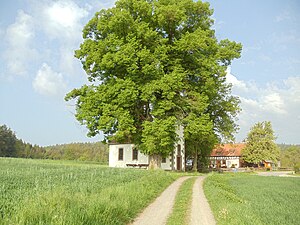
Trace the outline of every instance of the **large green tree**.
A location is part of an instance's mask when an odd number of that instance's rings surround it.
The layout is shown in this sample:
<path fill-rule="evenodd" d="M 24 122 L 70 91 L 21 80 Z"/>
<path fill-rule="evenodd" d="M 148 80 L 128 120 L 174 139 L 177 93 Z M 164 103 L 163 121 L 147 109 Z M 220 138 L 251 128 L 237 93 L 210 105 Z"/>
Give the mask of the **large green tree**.
<path fill-rule="evenodd" d="M 240 57 L 241 44 L 226 40 L 218 41 L 212 28 L 213 22 L 211 16 L 213 12 L 208 3 L 190 0 L 118 0 L 113 8 L 100 10 L 88 23 L 84 28 L 83 33 L 84 40 L 79 49 L 75 52 L 75 56 L 80 60 L 91 84 L 74 90 L 67 94 L 66 100 L 76 99 L 76 118 L 89 129 L 88 136 L 94 136 L 102 131 L 108 140 L 114 139 L 119 142 L 130 141 L 138 145 L 141 151 L 150 155 L 150 163 L 159 167 L 161 156 L 167 156 L 174 148 L 174 143 L 177 139 L 176 130 L 177 126 L 181 125 L 185 127 L 186 148 L 198 153 L 201 149 L 200 143 L 210 142 L 207 146 L 221 138 L 232 138 L 232 134 L 236 128 L 234 121 L 234 117 L 239 110 L 237 98 L 232 96 L 230 86 L 226 84 L 226 69 L 233 59 Z"/>
<path fill-rule="evenodd" d="M 275 162 L 276 163 L 279 158 L 280 152 L 279 148 L 275 142 L 276 137 L 275 137 L 273 129 L 270 121 L 265 121 L 263 122 L 259 122 L 254 125 L 250 130 L 250 131 L 247 136 L 246 142 L 246 146 L 243 150 L 243 159 L 247 162 L 258 164 L 262 161 L 265 160 L 271 160 Z"/>

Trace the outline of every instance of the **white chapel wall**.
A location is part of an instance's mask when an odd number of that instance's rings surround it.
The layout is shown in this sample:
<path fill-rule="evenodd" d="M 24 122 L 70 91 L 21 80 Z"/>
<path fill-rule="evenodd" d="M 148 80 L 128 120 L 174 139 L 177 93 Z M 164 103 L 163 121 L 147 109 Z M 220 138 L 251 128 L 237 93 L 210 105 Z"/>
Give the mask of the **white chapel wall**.
<path fill-rule="evenodd" d="M 148 164 L 149 162 L 149 157 L 146 155 L 138 151 L 138 160 L 133 160 L 132 153 L 133 147 L 134 149 L 134 144 L 113 144 L 109 145 L 109 167 L 123 167 L 123 168 L 127 167 L 126 164 Z M 119 160 L 119 148 L 123 148 L 123 160 Z"/>
<path fill-rule="evenodd" d="M 144 154 L 139 151 L 138 152 L 138 160 L 133 160 L 132 157 L 132 150 L 135 146 L 132 144 L 110 144 L 109 147 L 109 167 L 120 167 L 127 168 L 126 164 L 149 164 L 149 156 Z M 166 161 L 165 163 L 161 163 L 161 168 L 165 170 L 177 170 L 177 157 L 180 156 L 181 158 L 181 167 L 180 165 L 181 170 L 185 170 L 185 149 L 184 140 L 183 127 L 179 126 L 177 130 L 178 140 L 174 145 L 174 149 L 172 153 L 169 157 L 166 157 Z M 119 160 L 118 158 L 119 154 L 119 148 L 123 148 L 123 160 Z M 178 156 L 178 153 L 178 145 L 180 145 L 180 152 Z"/>

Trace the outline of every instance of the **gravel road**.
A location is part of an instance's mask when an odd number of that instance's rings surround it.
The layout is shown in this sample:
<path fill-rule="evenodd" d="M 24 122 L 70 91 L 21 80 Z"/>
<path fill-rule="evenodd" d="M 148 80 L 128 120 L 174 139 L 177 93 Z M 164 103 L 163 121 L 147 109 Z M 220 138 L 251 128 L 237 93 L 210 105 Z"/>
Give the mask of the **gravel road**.
<path fill-rule="evenodd" d="M 179 188 L 184 181 L 191 177 L 181 177 L 174 182 L 151 204 L 136 218 L 132 225 L 165 225 L 168 217 L 171 214 L 177 192 Z M 193 187 L 193 193 L 192 206 L 190 218 L 190 225 L 212 225 L 216 224 L 215 220 L 212 213 L 206 198 L 205 198 L 202 186 L 203 181 L 204 177 L 197 178 Z"/>
<path fill-rule="evenodd" d="M 190 225 L 212 225 L 216 224 L 216 222 L 213 215 L 209 205 L 203 191 L 202 185 L 205 177 L 202 176 L 198 178 L 197 179 L 193 187 L 193 193 L 192 204 L 190 220 Z"/>
<path fill-rule="evenodd" d="M 179 188 L 184 181 L 190 177 L 181 177 L 171 184 L 160 196 L 141 213 L 135 220 L 132 224 L 135 225 L 162 225 L 166 224 L 167 219 L 169 215 L 172 211 L 172 208 L 174 204 L 176 194 Z"/>

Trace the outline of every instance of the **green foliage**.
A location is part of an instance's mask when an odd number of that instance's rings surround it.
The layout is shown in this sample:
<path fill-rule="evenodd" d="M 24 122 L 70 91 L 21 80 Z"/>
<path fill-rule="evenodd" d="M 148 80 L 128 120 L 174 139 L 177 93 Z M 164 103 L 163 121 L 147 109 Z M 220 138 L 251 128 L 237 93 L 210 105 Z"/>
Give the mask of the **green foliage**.
<path fill-rule="evenodd" d="M 144 123 L 144 127 L 142 139 L 142 144 L 140 145 L 140 149 L 144 152 L 151 155 L 154 154 L 160 154 L 165 157 L 174 149 L 174 143 L 176 139 L 176 133 L 174 129 L 173 128 L 176 123 L 176 119 L 171 117 L 168 118 L 164 120 L 162 120 L 156 119 L 155 121 L 151 122 L 147 121 Z"/>
<path fill-rule="evenodd" d="M 108 162 L 108 154 L 109 154 L 107 145 L 100 142 L 95 142 L 97 143 L 74 143 L 51 146 L 48 146 L 44 148 L 44 152 L 43 157 L 44 159 L 67 160 L 91 161 L 95 162 L 99 162 L 103 164 L 107 164 Z"/>
<path fill-rule="evenodd" d="M 27 143 L 20 139 L 18 139 L 13 131 L 5 125 L 4 125 L 0 127 L 0 157 L 9 157 L 30 158 L 43 158 L 45 152 L 43 148 L 37 145 L 34 145 Z"/>
<path fill-rule="evenodd" d="M 127 224 L 133 220 L 139 212 L 158 196 L 168 185 L 176 179 L 179 175 L 162 171 L 153 171 L 129 169 L 120 169 L 104 167 L 97 164 L 87 164 L 71 161 L 59 161 L 41 160 L 0 158 L 0 225 L 17 224 L 106 224 Z"/>
<path fill-rule="evenodd" d="M 17 149 L 16 150 L 16 145 L 17 139 L 15 133 L 9 128 L 5 125 L 1 125 L 3 126 L 0 126 L 0 157 L 10 157 L 15 156 Z"/>
<path fill-rule="evenodd" d="M 294 169 L 296 171 L 294 172 L 299 172 L 300 164 L 300 146 L 298 145 L 289 145 L 291 146 L 286 146 L 286 148 L 282 148 L 284 147 L 280 145 L 281 151 L 280 155 L 281 167 L 289 167 Z"/>
<path fill-rule="evenodd" d="M 248 134 L 246 143 L 247 142 L 246 146 L 243 150 L 243 159 L 247 162 L 254 163 L 258 163 L 264 160 L 271 160 L 275 162 L 276 163 L 279 158 L 279 154 L 280 154 L 278 146 L 275 143 L 275 137 L 274 132 L 272 128 L 271 122 L 267 121 L 263 121 L 265 122 L 259 122 L 257 123 L 253 126 Z"/>
<path fill-rule="evenodd" d="M 238 174 L 223 174 L 221 175 L 215 174 L 206 178 L 204 184 L 204 191 L 218 224 L 222 225 L 233 224 L 231 225 L 256 224 L 260 225 L 267 224 L 298 224 L 300 219 L 299 211 L 300 207 L 298 200 L 300 197 L 300 179 L 295 178 L 277 177 L 269 177 L 255 176 L 247 174 Z"/>
<path fill-rule="evenodd" d="M 191 208 L 192 200 L 193 186 L 197 177 L 193 177 L 195 178 L 190 178 L 183 183 L 180 188 L 177 194 L 176 195 L 175 202 L 173 208 L 173 210 L 167 221 L 167 225 L 179 225 L 188 224 L 189 222 L 190 206 Z"/>
<path fill-rule="evenodd" d="M 183 125 L 186 129 L 185 134 L 187 139 L 191 139 L 185 147 L 193 149 L 196 145 L 195 140 L 203 140 L 207 143 L 204 147 L 213 145 L 219 137 L 233 139 L 232 133 L 236 130 L 234 119 L 239 109 L 239 101 L 237 97 L 231 96 L 231 86 L 225 83 L 226 69 L 233 59 L 240 57 L 241 49 L 241 44 L 227 40 L 218 41 L 212 28 L 213 20 L 210 18 L 213 12 L 208 3 L 196 2 L 189 0 L 119 0 L 113 8 L 100 10 L 88 23 L 84 28 L 83 33 L 84 40 L 79 49 L 75 51 L 75 57 L 80 60 L 91 84 L 72 91 L 65 96 L 67 101 L 75 99 L 76 103 L 76 118 L 89 129 L 88 136 L 96 136 L 101 130 L 108 140 L 114 139 L 119 142 L 128 141 L 141 146 L 141 150 L 145 153 L 167 155 L 172 151 L 176 134 L 176 125 Z"/>

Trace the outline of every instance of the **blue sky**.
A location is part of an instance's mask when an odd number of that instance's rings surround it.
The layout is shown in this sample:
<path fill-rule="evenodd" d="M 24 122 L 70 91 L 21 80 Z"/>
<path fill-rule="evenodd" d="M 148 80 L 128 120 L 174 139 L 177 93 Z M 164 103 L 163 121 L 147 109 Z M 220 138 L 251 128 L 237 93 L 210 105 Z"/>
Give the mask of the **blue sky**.
<path fill-rule="evenodd" d="M 74 116 L 74 106 L 62 100 L 67 92 L 88 82 L 79 60 L 73 57 L 74 50 L 78 48 L 82 40 L 81 29 L 91 19 L 95 12 L 101 9 L 113 6 L 115 1 L 107 0 L 89 0 L 85 1 L 75 0 L 1 0 L 0 5 L 0 124 L 5 124 L 15 131 L 17 136 L 30 143 L 44 146 L 56 144 L 75 142 L 97 141 L 102 139 L 101 135 L 94 138 L 86 138 L 86 129 L 77 122 Z M 209 1 L 214 12 L 216 34 L 219 40 L 227 38 L 242 43 L 243 47 L 242 57 L 234 61 L 228 70 L 227 81 L 233 84 L 233 94 L 240 97 L 242 110 L 238 118 L 240 130 L 236 137 L 237 141 L 242 141 L 246 136 L 251 126 L 260 121 L 268 120 L 272 122 L 278 143 L 300 144 L 300 2 L 296 0 L 263 0 L 246 0 L 214 1 Z"/>

